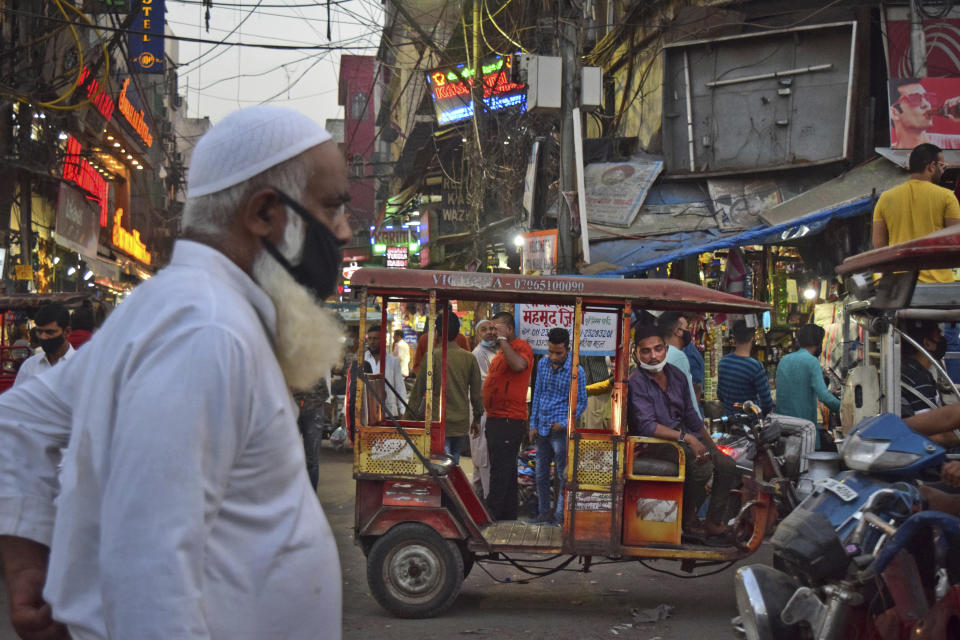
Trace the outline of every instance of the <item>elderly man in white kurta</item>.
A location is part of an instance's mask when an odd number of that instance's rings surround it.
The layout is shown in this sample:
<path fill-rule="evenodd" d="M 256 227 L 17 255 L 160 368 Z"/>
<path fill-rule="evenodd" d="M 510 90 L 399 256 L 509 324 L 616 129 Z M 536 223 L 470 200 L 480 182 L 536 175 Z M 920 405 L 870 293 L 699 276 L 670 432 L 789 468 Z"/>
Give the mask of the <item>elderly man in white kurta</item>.
<path fill-rule="evenodd" d="M 290 388 L 309 388 L 338 353 L 337 326 L 315 300 L 328 294 L 339 272 L 339 245 L 351 236 L 342 208 L 349 186 L 344 160 L 328 133 L 308 118 L 290 110 L 263 106 L 236 112 L 211 129 L 195 148 L 183 221 L 184 238 L 176 242 L 171 264 L 132 293 L 77 356 L 0 396 L 0 535 L 13 623 L 19 634 L 82 639 L 295 639 L 340 638 L 341 579 L 334 537 L 308 480 Z M 66 447 L 59 476 L 60 448 Z"/>

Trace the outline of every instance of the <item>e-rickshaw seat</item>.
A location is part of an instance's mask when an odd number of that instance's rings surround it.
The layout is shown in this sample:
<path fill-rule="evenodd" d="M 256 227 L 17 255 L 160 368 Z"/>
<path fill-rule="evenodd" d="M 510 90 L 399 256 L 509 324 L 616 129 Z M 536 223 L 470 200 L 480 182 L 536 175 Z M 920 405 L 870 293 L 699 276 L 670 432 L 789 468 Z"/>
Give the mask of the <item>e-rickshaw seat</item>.
<path fill-rule="evenodd" d="M 678 475 L 679 471 L 679 463 L 638 455 L 633 462 L 633 475 L 644 476 L 669 476 L 674 477 Z"/>

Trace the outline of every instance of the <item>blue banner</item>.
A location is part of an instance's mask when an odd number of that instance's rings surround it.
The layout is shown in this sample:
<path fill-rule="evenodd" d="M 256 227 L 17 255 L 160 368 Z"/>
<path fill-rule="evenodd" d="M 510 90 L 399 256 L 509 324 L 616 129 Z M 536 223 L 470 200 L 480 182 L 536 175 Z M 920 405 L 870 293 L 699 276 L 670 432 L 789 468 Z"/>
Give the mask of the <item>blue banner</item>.
<path fill-rule="evenodd" d="M 140 0 L 141 8 L 131 25 L 131 32 L 128 37 L 128 46 L 130 58 L 129 63 L 131 72 L 140 73 L 164 73 L 165 69 L 164 40 L 164 33 L 165 11 L 164 0 Z"/>

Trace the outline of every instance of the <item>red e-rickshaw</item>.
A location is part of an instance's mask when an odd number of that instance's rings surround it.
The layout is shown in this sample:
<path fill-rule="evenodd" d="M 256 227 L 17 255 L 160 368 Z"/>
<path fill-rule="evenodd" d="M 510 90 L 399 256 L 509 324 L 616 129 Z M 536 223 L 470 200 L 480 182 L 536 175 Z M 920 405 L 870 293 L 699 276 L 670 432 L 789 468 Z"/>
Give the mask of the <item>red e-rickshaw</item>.
<path fill-rule="evenodd" d="M 777 488 L 766 480 L 759 465 L 753 477 L 743 479 L 734 522 L 735 544 L 720 548 L 681 541 L 682 490 L 684 478 L 684 453 L 675 442 L 629 435 L 626 420 L 627 382 L 631 351 L 631 315 L 634 310 L 672 310 L 753 314 L 769 309 L 764 304 L 672 279 L 619 279 L 533 276 L 363 268 L 351 279 L 360 300 L 360 335 L 364 335 L 367 308 L 377 301 L 384 316 L 389 302 L 425 302 L 429 308 L 426 388 L 422 422 L 385 417 L 378 401 L 384 390 L 382 376 L 367 376 L 359 382 L 355 408 L 354 475 L 356 481 L 355 540 L 366 554 L 368 585 L 379 604 L 399 617 L 432 617 L 451 606 L 474 562 L 507 559 L 520 569 L 525 565 L 514 554 L 546 554 L 568 557 L 555 567 L 558 571 L 579 556 L 587 570 L 594 556 L 623 561 L 660 559 L 678 561 L 684 571 L 736 561 L 756 551 L 777 515 L 772 502 Z M 446 335 L 436 336 L 435 319 L 440 312 L 445 335 L 451 301 L 561 305 L 573 311 L 572 370 L 575 379 L 581 350 L 581 330 L 585 314 L 612 314 L 616 330 L 610 430 L 586 429 L 575 420 L 577 382 L 572 380 L 568 413 L 568 458 L 562 527 L 518 521 L 494 521 L 463 472 L 444 453 Z M 432 389 L 441 384 L 440 407 L 434 406 Z M 433 358 L 435 344 L 442 344 L 440 363 Z M 385 332 L 381 332 L 381 353 L 386 351 Z"/>

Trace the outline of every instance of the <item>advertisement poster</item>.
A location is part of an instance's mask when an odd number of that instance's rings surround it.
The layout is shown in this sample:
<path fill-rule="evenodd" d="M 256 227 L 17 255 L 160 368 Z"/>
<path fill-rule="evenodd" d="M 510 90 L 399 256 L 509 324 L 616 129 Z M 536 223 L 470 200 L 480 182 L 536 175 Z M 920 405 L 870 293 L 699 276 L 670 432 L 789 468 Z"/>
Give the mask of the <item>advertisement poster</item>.
<path fill-rule="evenodd" d="M 529 343 L 535 354 L 547 354 L 547 335 L 550 329 L 557 327 L 565 328 L 572 333 L 574 317 L 574 306 L 551 305 L 517 304 L 515 308 L 515 318 L 517 326 L 517 336 Z M 617 312 L 588 312 L 584 314 L 580 336 L 580 356 L 615 356 L 617 335 Z"/>
<path fill-rule="evenodd" d="M 960 77 L 960 11 L 953 9 L 946 16 L 932 20 L 923 20 L 923 30 L 927 49 L 926 74 L 930 77 Z M 910 34 L 911 30 L 910 7 L 905 4 L 901 6 L 885 6 L 884 17 L 889 74 L 891 78 L 905 78 L 914 76 L 910 53 Z"/>
<path fill-rule="evenodd" d="M 589 164 L 585 167 L 584 176 L 586 192 L 586 209 L 588 213 L 588 223 L 622 227 L 629 227 L 636 217 L 654 181 L 663 169 L 663 162 L 655 160 L 646 161 L 636 160 L 631 162 L 613 163 L 597 163 Z"/>
<path fill-rule="evenodd" d="M 522 248 L 522 271 L 524 275 L 551 275 L 556 273 L 557 247 L 557 230 L 546 230 L 521 234 L 524 241 Z"/>
<path fill-rule="evenodd" d="M 781 194 L 775 181 L 767 180 L 716 179 L 707 181 L 708 190 L 715 209 L 718 226 L 722 230 L 731 230 L 748 229 L 763 224 L 759 217 L 761 213 L 781 203 Z"/>
<path fill-rule="evenodd" d="M 888 84 L 891 149 L 912 149 L 920 143 L 932 143 L 943 149 L 960 149 L 960 78 L 908 78 L 892 79 Z"/>
<path fill-rule="evenodd" d="M 58 244 L 88 257 L 96 258 L 97 254 L 99 231 L 99 209 L 78 190 L 64 183 L 60 183 L 55 228 L 56 240 Z"/>

